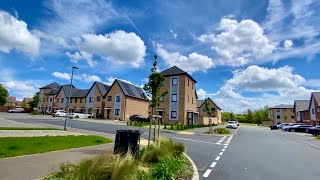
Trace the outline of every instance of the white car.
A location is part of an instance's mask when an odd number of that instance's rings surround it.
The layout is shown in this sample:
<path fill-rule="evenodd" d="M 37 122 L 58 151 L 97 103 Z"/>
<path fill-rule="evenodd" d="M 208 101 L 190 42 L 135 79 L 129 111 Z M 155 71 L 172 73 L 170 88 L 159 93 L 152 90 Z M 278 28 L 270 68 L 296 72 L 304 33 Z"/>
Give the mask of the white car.
<path fill-rule="evenodd" d="M 91 114 L 81 113 L 71 113 L 70 117 L 75 118 L 92 118 L 92 115 Z"/>
<path fill-rule="evenodd" d="M 237 129 L 238 127 L 237 122 L 235 121 L 228 121 L 227 126 L 226 124 L 226 128 L 232 128 Z"/>
<path fill-rule="evenodd" d="M 20 113 L 24 112 L 24 109 L 22 108 L 16 108 L 8 110 L 8 113 Z"/>
<path fill-rule="evenodd" d="M 66 111 L 62 110 L 58 110 L 54 111 L 55 112 L 51 115 L 54 117 L 66 117 Z"/>

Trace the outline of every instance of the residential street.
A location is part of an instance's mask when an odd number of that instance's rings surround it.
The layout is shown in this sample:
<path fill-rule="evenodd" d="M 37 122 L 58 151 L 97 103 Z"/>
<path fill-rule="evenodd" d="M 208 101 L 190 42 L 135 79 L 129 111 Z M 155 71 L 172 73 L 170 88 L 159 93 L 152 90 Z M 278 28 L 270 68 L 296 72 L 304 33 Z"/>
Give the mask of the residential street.
<path fill-rule="evenodd" d="M 161 135 L 184 143 L 187 149 L 187 153 L 195 163 L 199 172 L 200 179 L 229 180 L 237 179 L 240 180 L 257 180 L 282 179 L 299 180 L 307 178 L 310 179 L 318 179 L 320 173 L 316 168 L 320 160 L 319 154 L 320 150 L 319 142 L 311 137 L 303 135 L 283 132 L 276 130 L 272 132 L 269 128 L 257 127 L 241 126 L 234 136 L 201 135 L 197 134 L 191 135 L 187 135 L 165 132 L 161 132 Z M 138 129 L 145 132 L 141 137 L 147 139 L 147 135 L 148 128 L 143 128 L 127 126 L 120 123 L 116 124 L 78 121 L 79 120 L 70 120 L 68 126 L 74 128 L 107 133 L 114 134 L 117 129 Z M 63 120 L 59 119 L 51 119 L 39 119 L 35 120 L 27 119 L 15 119 L 15 121 L 33 124 L 38 123 L 49 126 L 63 126 Z"/>

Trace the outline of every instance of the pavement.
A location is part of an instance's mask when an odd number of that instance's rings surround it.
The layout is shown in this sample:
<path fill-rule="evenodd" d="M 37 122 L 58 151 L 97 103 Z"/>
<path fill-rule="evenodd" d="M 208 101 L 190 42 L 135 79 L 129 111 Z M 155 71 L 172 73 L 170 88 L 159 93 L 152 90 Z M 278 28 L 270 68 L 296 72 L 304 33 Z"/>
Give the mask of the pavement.
<path fill-rule="evenodd" d="M 59 130 L 0 130 L 0 137 L 29 137 L 52 136 L 67 136 L 71 135 L 73 136 L 88 135 L 86 134 L 76 132 Z"/>
<path fill-rule="evenodd" d="M 320 171 L 318 171 L 318 165 L 320 161 L 320 141 L 306 134 L 284 132 L 276 130 L 272 131 L 268 128 L 263 127 L 245 126 L 240 126 L 240 128 L 234 131 L 232 135 L 228 136 L 206 135 L 197 133 L 189 134 L 182 134 L 162 131 L 161 136 L 173 139 L 174 141 L 183 142 L 186 147 L 186 153 L 194 162 L 197 168 L 200 179 L 229 180 L 263 180 L 278 179 L 284 180 L 319 179 L 320 175 Z M 69 129 L 107 135 L 111 136 L 115 134 L 117 129 L 132 129 L 144 131 L 142 138 L 147 139 L 149 134 L 147 128 L 135 127 L 122 124 L 116 124 L 70 120 L 68 125 Z M 24 123 L 37 124 L 49 127 L 63 127 L 63 121 L 59 119 L 16 119 L 15 121 Z"/>

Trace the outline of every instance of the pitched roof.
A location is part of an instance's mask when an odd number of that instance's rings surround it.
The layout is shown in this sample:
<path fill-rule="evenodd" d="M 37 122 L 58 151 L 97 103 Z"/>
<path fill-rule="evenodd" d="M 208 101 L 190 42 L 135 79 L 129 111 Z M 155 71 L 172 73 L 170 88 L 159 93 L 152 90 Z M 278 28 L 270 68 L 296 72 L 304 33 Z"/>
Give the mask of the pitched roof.
<path fill-rule="evenodd" d="M 293 105 L 289 105 L 282 104 L 275 106 L 268 109 L 293 109 Z"/>
<path fill-rule="evenodd" d="M 320 105 L 320 92 L 312 92 L 312 94 L 319 105 Z"/>
<path fill-rule="evenodd" d="M 7 101 L 10 102 L 16 102 L 16 97 L 12 96 L 8 96 L 10 97 L 7 97 Z"/>
<path fill-rule="evenodd" d="M 205 100 L 197 100 L 197 108 L 199 108 L 204 104 Z M 221 110 L 221 108 L 210 98 L 208 98 L 217 108 Z"/>
<path fill-rule="evenodd" d="M 104 96 L 105 96 L 110 87 L 109 85 L 104 84 L 100 82 L 95 82 L 103 97 Z"/>
<path fill-rule="evenodd" d="M 185 75 L 187 76 L 196 83 L 198 82 L 192 77 L 191 76 L 191 75 L 177 67 L 178 66 L 172 66 L 174 67 L 170 67 L 170 68 L 163 71 L 161 73 L 164 77 L 167 76 L 181 75 Z"/>
<path fill-rule="evenodd" d="M 78 91 L 71 95 L 73 96 L 70 97 L 74 98 L 77 98 L 86 97 L 88 93 L 90 90 L 91 89 L 79 89 Z"/>
<path fill-rule="evenodd" d="M 130 84 L 126 82 L 116 79 L 115 82 L 117 82 L 119 85 L 121 89 L 126 96 L 128 96 L 144 100 L 148 100 L 148 99 L 144 91 L 141 87 L 136 86 L 132 84 Z"/>
<path fill-rule="evenodd" d="M 70 84 L 67 85 L 62 85 L 60 89 L 61 90 L 63 90 L 65 95 L 65 97 L 69 97 L 70 87 L 71 89 L 71 96 L 72 98 L 74 94 L 80 90 L 78 89 L 72 85 L 72 89 Z"/>
<path fill-rule="evenodd" d="M 304 111 L 309 109 L 309 105 L 310 101 L 308 100 L 295 100 L 294 103 L 295 109 L 298 111 Z"/>
<path fill-rule="evenodd" d="M 33 100 L 33 98 L 31 98 L 25 97 L 22 102 L 27 102 L 27 103 Z"/>
<path fill-rule="evenodd" d="M 58 83 L 54 82 L 50 84 L 42 87 L 39 89 L 44 89 L 48 88 L 55 89 L 59 89 L 60 87 L 60 85 Z"/>

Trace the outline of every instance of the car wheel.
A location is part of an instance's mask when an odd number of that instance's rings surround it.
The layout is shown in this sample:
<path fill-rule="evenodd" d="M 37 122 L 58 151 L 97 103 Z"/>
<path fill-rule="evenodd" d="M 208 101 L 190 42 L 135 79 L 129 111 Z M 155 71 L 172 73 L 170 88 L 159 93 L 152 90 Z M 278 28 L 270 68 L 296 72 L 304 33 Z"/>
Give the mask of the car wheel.
<path fill-rule="evenodd" d="M 79 118 L 79 116 L 75 116 L 75 118 Z"/>
<path fill-rule="evenodd" d="M 60 117 L 59 113 L 58 115 L 57 113 L 56 117 Z"/>

